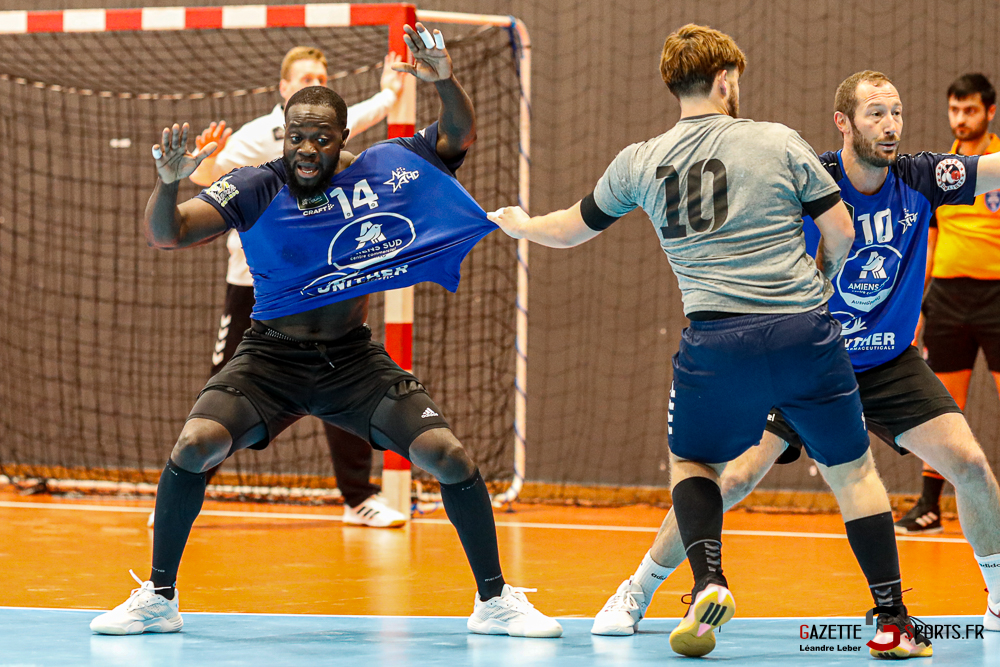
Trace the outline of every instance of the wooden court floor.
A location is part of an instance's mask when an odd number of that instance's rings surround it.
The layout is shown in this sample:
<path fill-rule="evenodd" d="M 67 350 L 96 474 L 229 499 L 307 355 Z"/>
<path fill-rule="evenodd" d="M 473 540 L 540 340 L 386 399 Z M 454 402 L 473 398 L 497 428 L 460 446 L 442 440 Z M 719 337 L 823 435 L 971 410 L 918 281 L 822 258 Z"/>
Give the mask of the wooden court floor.
<path fill-rule="evenodd" d="M 441 509 L 401 529 L 383 530 L 340 525 L 340 508 L 207 502 L 189 541 L 179 577 L 182 611 L 326 614 L 467 616 L 471 611 L 475 587 L 457 537 Z M 128 569 L 148 577 L 152 535 L 145 522 L 152 502 L 89 498 L 74 500 L 44 496 L 23 496 L 0 488 L 0 605 L 76 609 L 108 609 L 122 602 L 134 586 Z M 522 504 L 496 515 L 502 562 L 508 583 L 539 589 L 529 598 L 545 613 L 562 617 L 592 617 L 648 549 L 664 511 L 643 506 L 601 509 Z M 864 579 L 850 552 L 839 516 L 754 513 L 736 510 L 725 517 L 724 568 L 738 600 L 740 617 L 861 616 L 871 604 Z M 984 583 L 956 521 L 947 521 L 943 536 L 899 540 L 906 602 L 915 615 L 981 615 L 985 608 Z M 685 610 L 679 599 L 691 586 L 691 573 L 685 564 L 661 588 L 650 609 L 649 617 L 677 617 Z"/>

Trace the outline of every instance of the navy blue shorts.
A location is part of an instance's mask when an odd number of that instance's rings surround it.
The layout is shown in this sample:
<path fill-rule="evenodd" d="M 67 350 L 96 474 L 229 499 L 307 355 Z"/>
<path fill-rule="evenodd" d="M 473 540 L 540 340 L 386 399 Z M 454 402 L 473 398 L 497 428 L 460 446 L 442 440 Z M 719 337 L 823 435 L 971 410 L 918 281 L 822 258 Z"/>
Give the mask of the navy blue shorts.
<path fill-rule="evenodd" d="M 750 314 L 715 321 L 691 322 L 682 335 L 679 351 L 673 357 L 674 380 L 670 391 L 668 440 L 671 452 L 679 458 L 706 463 L 729 462 L 760 442 L 771 409 L 777 407 L 801 437 L 811 458 L 830 467 L 860 458 L 869 446 L 856 378 L 841 336 L 841 325 L 824 306 L 801 314 Z"/>

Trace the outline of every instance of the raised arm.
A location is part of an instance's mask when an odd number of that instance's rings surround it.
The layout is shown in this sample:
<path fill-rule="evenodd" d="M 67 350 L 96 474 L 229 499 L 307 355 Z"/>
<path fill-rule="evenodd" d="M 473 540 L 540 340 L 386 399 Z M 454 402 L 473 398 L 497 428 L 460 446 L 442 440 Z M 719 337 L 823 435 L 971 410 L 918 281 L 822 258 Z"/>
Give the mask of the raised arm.
<path fill-rule="evenodd" d="M 149 245 L 161 249 L 174 249 L 192 246 L 211 239 L 227 231 L 227 225 L 216 209 L 206 202 L 193 198 L 177 206 L 177 198 L 180 181 L 190 176 L 201 162 L 217 148 L 213 141 L 192 154 L 185 151 L 190 126 L 186 123 L 182 126 L 175 125 L 162 131 L 162 143 L 153 146 L 152 151 L 158 174 L 158 179 L 145 210 L 144 223 L 145 236 Z"/>
<path fill-rule="evenodd" d="M 414 64 L 398 63 L 391 66 L 394 70 L 411 74 L 421 80 L 434 83 L 442 102 L 442 106 L 438 121 L 438 139 L 436 149 L 439 156 L 447 162 L 460 156 L 470 148 L 476 137 L 476 125 L 474 109 L 470 98 L 454 77 L 451 58 L 446 49 L 442 33 L 435 29 L 432 34 L 418 21 L 415 28 L 404 26 L 404 40 L 414 57 Z"/>
<path fill-rule="evenodd" d="M 853 243 L 855 235 L 853 220 L 845 205 L 841 200 L 838 203 L 813 219 L 822 234 L 816 257 L 816 264 L 828 279 L 832 281 L 840 270 L 846 260 Z"/>

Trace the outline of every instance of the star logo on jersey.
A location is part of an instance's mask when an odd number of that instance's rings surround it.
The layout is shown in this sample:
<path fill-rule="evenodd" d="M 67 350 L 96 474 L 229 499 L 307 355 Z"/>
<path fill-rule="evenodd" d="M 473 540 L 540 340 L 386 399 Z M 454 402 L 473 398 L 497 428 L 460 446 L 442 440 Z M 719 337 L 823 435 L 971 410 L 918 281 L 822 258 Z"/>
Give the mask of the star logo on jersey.
<path fill-rule="evenodd" d="M 391 185 L 394 193 L 398 190 L 405 184 L 415 180 L 419 177 L 419 172 L 415 170 L 413 171 L 408 171 L 402 167 L 398 167 L 393 171 L 389 180 L 383 183 L 386 185 Z"/>
<path fill-rule="evenodd" d="M 365 222 L 361 227 L 360 236 L 355 239 L 358 243 L 356 250 L 360 250 L 368 243 L 378 243 L 387 239 L 381 230 L 381 224 L 377 224 L 369 222 Z"/>
<path fill-rule="evenodd" d="M 912 225 L 915 224 L 918 218 L 918 214 L 910 211 L 904 208 L 904 214 L 902 218 L 898 221 L 903 227 L 902 233 L 905 234 Z"/>
<path fill-rule="evenodd" d="M 959 188 L 965 183 L 966 177 L 966 171 L 965 166 L 960 160 L 953 158 L 948 158 L 940 161 L 935 168 L 935 172 L 936 182 L 939 188 L 945 191 L 951 191 Z"/>

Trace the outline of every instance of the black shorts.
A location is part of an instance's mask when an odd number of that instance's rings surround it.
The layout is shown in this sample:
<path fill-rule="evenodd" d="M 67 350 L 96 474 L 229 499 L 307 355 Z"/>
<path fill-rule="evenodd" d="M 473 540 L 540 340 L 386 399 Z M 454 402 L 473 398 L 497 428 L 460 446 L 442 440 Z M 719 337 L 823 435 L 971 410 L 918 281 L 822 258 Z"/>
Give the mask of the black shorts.
<path fill-rule="evenodd" d="M 840 323 L 830 315 L 826 305 L 802 314 L 751 314 L 713 321 L 693 321 L 683 332 L 679 350 L 673 359 L 674 378 L 668 406 L 668 441 L 671 452 L 679 458 L 706 463 L 729 462 L 758 443 L 770 410 L 778 406 L 804 435 L 812 457 L 830 466 L 853 461 L 863 455 L 869 445 L 858 394 L 858 386 L 842 339 Z"/>
<path fill-rule="evenodd" d="M 868 430 L 902 454 L 909 453 L 896 443 L 896 438 L 907 431 L 944 414 L 961 412 L 954 400 L 924 361 L 915 347 L 910 346 L 899 356 L 874 368 L 856 374 L 860 395 Z M 804 442 L 778 411 L 772 411 L 765 429 L 778 436 L 790 445 L 778 459 L 777 463 L 789 463 L 797 459 Z"/>
<path fill-rule="evenodd" d="M 253 286 L 240 286 L 227 283 L 224 309 L 220 321 L 219 328 L 212 355 L 212 364 L 211 375 L 217 374 L 234 355 L 239 344 L 242 340 L 244 332 L 251 327 L 251 315 L 255 302 Z"/>
<path fill-rule="evenodd" d="M 983 348 L 990 372 L 1000 372 L 1000 281 L 965 278 L 940 279 L 934 278 L 923 303 L 925 322 L 923 339 L 928 355 L 927 363 L 934 372 L 945 373 L 973 369 L 979 348 Z"/>
<path fill-rule="evenodd" d="M 302 416 L 312 415 L 360 437 L 379 449 L 390 449 L 408 458 L 408 447 L 418 435 L 433 428 L 448 428 L 448 424 L 419 381 L 411 374 L 402 370 L 387 354 L 383 346 L 371 341 L 371 330 L 364 324 L 336 341 L 322 345 L 277 340 L 261 332 L 267 328 L 254 321 L 254 328 L 247 331 L 232 360 L 205 385 L 188 418 L 208 418 L 225 426 L 234 440 L 233 451 L 246 447 L 261 449 Z M 253 411 L 248 410 L 244 401 L 248 401 Z"/>

